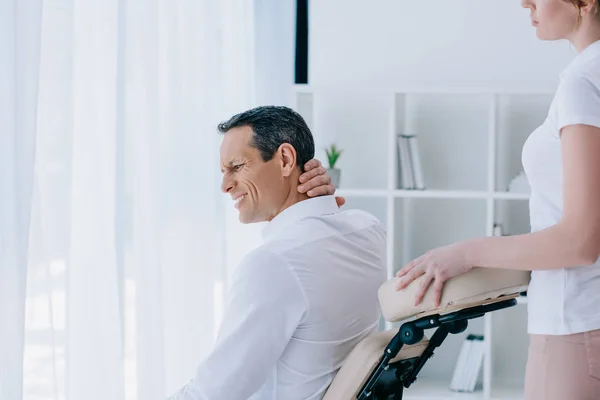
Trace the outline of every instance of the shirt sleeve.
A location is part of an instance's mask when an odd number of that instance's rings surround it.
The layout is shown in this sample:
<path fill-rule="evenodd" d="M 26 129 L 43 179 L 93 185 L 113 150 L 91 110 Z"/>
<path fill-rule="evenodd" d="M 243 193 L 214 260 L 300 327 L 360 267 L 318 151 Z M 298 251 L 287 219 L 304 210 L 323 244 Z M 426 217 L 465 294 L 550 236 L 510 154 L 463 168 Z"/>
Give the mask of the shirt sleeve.
<path fill-rule="evenodd" d="M 557 121 L 559 132 L 564 126 L 579 124 L 595 126 L 600 128 L 600 87 L 587 77 L 581 74 L 574 74 L 564 78 L 558 88 Z"/>
<path fill-rule="evenodd" d="M 246 400 L 260 388 L 272 372 L 303 316 L 305 311 L 305 299 L 297 281 L 283 260 L 266 250 L 258 249 L 249 254 L 242 262 L 234 275 L 227 307 L 214 349 L 199 366 L 193 379 L 168 400 Z"/>

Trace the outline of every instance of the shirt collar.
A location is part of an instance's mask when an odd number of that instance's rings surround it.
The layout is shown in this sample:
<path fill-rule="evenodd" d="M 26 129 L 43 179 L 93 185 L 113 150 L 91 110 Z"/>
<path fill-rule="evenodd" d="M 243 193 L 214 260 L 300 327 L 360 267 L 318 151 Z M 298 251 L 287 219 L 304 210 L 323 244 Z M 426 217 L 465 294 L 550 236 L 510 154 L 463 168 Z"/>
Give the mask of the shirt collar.
<path fill-rule="evenodd" d="M 265 241 L 270 241 L 277 237 L 282 230 L 287 227 L 304 218 L 320 216 L 337 213 L 340 211 L 333 194 L 328 196 L 321 196 L 308 199 L 296 203 L 285 209 L 268 223 L 263 230 L 262 234 Z"/>
<path fill-rule="evenodd" d="M 580 52 L 575 57 L 567 66 L 561 73 L 560 76 L 562 78 L 566 77 L 568 73 L 582 66 L 586 63 L 600 56 L 600 40 L 599 40 L 589 45 Z"/>

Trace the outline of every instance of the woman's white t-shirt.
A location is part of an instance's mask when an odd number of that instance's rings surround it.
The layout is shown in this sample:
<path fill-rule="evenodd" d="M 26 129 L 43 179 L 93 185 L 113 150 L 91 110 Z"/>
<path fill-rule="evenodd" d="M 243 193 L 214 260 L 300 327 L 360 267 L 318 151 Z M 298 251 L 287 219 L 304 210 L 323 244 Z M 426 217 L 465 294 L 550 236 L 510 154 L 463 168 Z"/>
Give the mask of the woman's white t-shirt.
<path fill-rule="evenodd" d="M 544 123 L 529 136 L 523 148 L 522 159 L 524 169 L 531 187 L 531 196 L 529 201 L 531 230 L 538 231 L 556 224 L 560 221 L 563 213 L 563 184 L 560 129 L 568 125 L 582 124 L 600 127 L 600 40 L 582 50 L 560 75 L 560 83 Z M 555 270 L 543 270 L 533 271 L 528 291 L 528 332 L 532 334 L 568 334 L 600 329 L 600 260 L 594 264 Z M 600 185 L 600 172 L 598 177 Z"/>

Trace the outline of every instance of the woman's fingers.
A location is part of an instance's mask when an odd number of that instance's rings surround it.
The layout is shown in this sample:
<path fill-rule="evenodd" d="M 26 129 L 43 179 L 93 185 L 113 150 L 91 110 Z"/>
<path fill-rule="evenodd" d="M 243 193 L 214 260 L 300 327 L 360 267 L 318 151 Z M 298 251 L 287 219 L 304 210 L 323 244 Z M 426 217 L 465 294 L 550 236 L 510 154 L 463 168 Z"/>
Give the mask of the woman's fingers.
<path fill-rule="evenodd" d="M 401 277 L 399 282 L 397 283 L 396 288 L 397 290 L 401 290 L 408 286 L 411 283 L 421 275 L 423 274 L 422 268 L 418 267 L 414 267 L 407 273 L 402 277 Z"/>
<path fill-rule="evenodd" d="M 416 264 L 418 259 L 414 259 L 397 271 L 396 276 L 396 277 L 400 278 L 408 273 L 411 269 L 415 267 Z"/>
<path fill-rule="evenodd" d="M 416 306 L 420 304 L 424 297 L 427 292 L 428 289 L 434 279 L 433 275 L 429 274 L 425 274 L 425 275 L 422 281 L 419 286 L 419 289 L 415 297 L 415 301 L 414 305 Z"/>
<path fill-rule="evenodd" d="M 435 278 L 433 288 L 434 292 L 435 306 L 436 308 L 440 306 L 443 287 L 444 283 L 443 279 L 439 278 Z"/>

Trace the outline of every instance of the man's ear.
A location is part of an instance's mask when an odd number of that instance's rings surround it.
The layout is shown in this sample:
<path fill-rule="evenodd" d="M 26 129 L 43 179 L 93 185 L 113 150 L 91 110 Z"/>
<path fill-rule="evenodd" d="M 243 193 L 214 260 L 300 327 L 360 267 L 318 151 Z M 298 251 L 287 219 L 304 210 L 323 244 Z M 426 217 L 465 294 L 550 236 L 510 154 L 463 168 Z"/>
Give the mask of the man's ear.
<path fill-rule="evenodd" d="M 278 151 L 282 169 L 283 176 L 289 177 L 296 168 L 297 153 L 294 147 L 288 143 L 284 143 L 279 147 Z"/>

